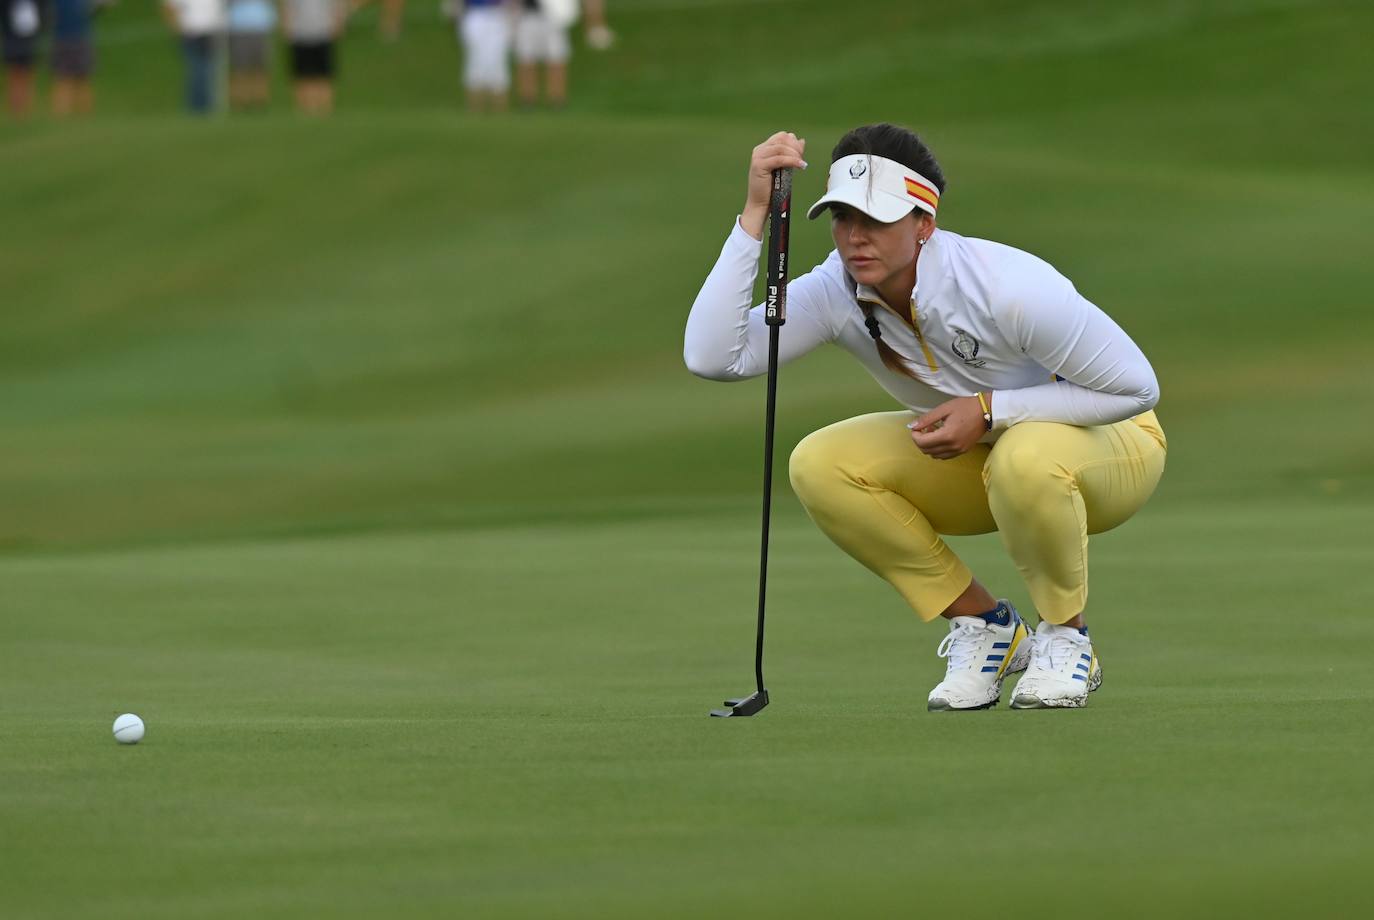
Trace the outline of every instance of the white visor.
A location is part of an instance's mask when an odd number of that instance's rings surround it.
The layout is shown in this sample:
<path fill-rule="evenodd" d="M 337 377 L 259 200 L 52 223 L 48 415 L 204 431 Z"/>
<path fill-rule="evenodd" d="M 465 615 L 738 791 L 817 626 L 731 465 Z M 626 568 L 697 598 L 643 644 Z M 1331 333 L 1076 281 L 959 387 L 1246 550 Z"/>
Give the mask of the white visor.
<path fill-rule="evenodd" d="M 920 174 L 893 160 L 871 154 L 854 154 L 837 159 L 830 168 L 826 194 L 808 209 L 807 218 L 814 219 L 830 204 L 843 204 L 854 208 L 882 223 L 896 222 L 917 207 L 934 216 L 937 210 L 940 194 L 937 186 Z"/>

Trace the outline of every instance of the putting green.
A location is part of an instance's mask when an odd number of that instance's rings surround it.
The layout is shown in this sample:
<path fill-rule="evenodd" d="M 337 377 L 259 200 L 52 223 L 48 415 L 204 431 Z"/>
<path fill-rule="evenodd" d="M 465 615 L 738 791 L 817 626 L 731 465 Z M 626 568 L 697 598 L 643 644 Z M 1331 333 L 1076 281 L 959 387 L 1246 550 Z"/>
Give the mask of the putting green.
<path fill-rule="evenodd" d="M 926 714 L 922 697 L 941 672 L 930 633 L 887 590 L 840 557 L 791 509 L 778 520 L 769 661 L 775 704 L 753 721 L 708 720 L 706 709 L 750 682 L 753 509 L 670 510 L 651 516 L 424 533 L 263 541 L 14 559 L 0 565 L 12 611 L 4 685 L 7 896 L 22 916 L 446 915 L 696 916 L 716 912 L 785 916 L 937 909 L 994 917 L 1004 906 L 969 902 L 970 891 L 987 891 L 990 861 L 1014 875 L 1021 914 L 1053 917 L 1067 888 L 1113 917 L 1168 913 L 1284 916 L 1300 901 L 1319 915 L 1336 916 L 1363 893 L 1365 761 L 1374 738 L 1365 713 L 1374 685 L 1362 655 L 1374 628 L 1344 590 L 1297 591 L 1286 550 L 1263 539 L 1264 514 L 1212 506 L 1204 513 L 1164 509 L 1099 542 L 1095 573 L 1106 684 L 1081 713 Z M 1335 585 L 1359 560 L 1362 513 L 1290 509 L 1295 524 L 1324 535 L 1303 557 L 1317 582 Z M 107 723 L 124 708 L 142 714 L 150 732 L 137 748 L 115 746 Z M 1007 576 L 987 540 L 963 544 L 984 571 Z M 1177 533 L 1225 550 L 1204 554 L 1179 543 Z M 1215 572 L 1251 571 L 1244 584 L 1218 584 Z M 1294 624 L 1295 604 L 1327 611 Z M 1151 558 L 1151 577 L 1141 585 L 1139 557 Z"/>

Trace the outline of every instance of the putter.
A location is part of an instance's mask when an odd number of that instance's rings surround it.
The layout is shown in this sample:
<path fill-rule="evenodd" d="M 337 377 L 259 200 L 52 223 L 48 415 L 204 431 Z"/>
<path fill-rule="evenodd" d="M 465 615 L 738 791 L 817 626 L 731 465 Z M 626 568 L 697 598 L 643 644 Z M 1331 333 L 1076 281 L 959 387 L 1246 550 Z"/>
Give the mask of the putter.
<path fill-rule="evenodd" d="M 724 700 L 725 709 L 712 710 L 710 716 L 719 718 L 753 716 L 769 704 L 769 695 L 764 683 L 763 663 L 765 608 L 773 465 L 779 330 L 785 322 L 788 249 L 792 173 L 790 169 L 774 170 L 769 220 L 770 226 L 765 307 L 765 321 L 769 328 L 769 353 L 767 387 L 761 553 L 755 663 L 756 691 L 746 697 Z"/>

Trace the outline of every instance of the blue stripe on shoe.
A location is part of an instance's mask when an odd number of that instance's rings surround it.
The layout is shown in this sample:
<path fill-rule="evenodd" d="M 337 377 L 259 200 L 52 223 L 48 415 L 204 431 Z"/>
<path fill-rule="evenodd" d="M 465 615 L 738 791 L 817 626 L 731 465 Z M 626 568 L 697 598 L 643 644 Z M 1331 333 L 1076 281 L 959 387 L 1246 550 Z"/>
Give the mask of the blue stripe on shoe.
<path fill-rule="evenodd" d="M 993 673 L 999 670 L 999 666 L 986 666 L 981 669 L 981 673 Z"/>
<path fill-rule="evenodd" d="M 998 642 L 993 645 L 993 649 L 1009 649 L 1011 642 Z"/>
<path fill-rule="evenodd" d="M 1006 656 L 1002 654 L 992 655 L 994 654 L 990 654 L 986 657 L 988 661 L 1000 661 L 1004 660 Z"/>
<path fill-rule="evenodd" d="M 1089 670 L 1088 665 L 1080 663 L 1075 668 L 1080 669 L 1086 672 Z"/>
<path fill-rule="evenodd" d="M 1084 675 L 1076 673 L 1070 676 L 1073 678 L 1082 681 L 1086 681 L 1086 676 Z"/>
<path fill-rule="evenodd" d="M 1083 661 L 1091 661 L 1091 655 L 1087 654 L 1081 654 L 1080 657 Z"/>

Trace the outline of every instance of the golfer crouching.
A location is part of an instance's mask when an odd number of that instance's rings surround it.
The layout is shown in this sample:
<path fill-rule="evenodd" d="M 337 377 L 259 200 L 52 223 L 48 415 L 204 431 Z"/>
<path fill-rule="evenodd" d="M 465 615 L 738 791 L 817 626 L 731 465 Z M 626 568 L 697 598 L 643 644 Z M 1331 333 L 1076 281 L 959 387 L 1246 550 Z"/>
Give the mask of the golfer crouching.
<path fill-rule="evenodd" d="M 904 409 L 852 417 L 811 433 L 796 446 L 789 463 L 792 486 L 812 519 L 837 546 L 891 584 L 925 622 L 943 617 L 950 626 L 936 653 L 947 660 L 945 677 L 928 696 L 929 710 L 981 710 L 998 704 L 1006 675 L 1024 670 L 1012 693 L 1012 708 L 1082 707 L 1103 675 L 1084 617 L 1088 596 L 1088 536 L 1122 525 L 1148 500 L 1163 473 L 1167 444 L 1154 412 L 1159 386 L 1149 361 L 1128 334 L 1051 265 L 1019 249 L 937 228 L 937 214 L 947 182 L 933 154 L 914 132 L 881 123 L 854 129 L 835 145 L 825 194 L 807 212 L 810 219 L 828 211 L 835 248 L 823 262 L 788 285 L 788 319 L 780 338 L 779 360 L 785 363 L 829 342 L 849 351 Z M 692 373 L 715 380 L 738 380 L 766 372 L 768 333 L 761 306 L 750 307 L 774 169 L 805 168 L 803 139 L 777 132 L 752 151 L 746 203 L 689 314 L 683 354 Z M 940 537 L 997 532 L 1025 581 L 1039 621 L 1033 634 L 1010 602 L 996 599 Z"/>

